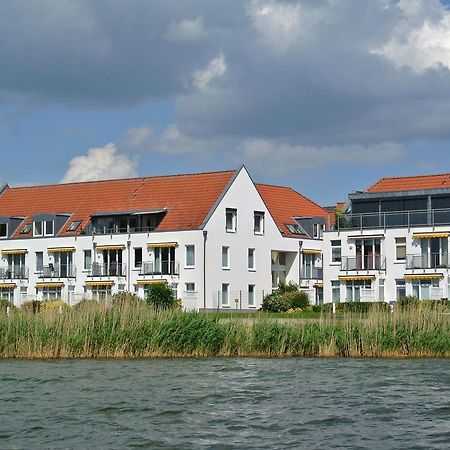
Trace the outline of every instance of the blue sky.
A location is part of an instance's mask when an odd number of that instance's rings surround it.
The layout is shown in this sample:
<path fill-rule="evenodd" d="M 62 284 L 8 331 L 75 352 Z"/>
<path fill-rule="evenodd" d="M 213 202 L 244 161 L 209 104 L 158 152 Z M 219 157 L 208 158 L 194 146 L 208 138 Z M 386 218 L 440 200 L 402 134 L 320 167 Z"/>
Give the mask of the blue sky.
<path fill-rule="evenodd" d="M 3 59 L 0 74 L 0 180 L 16 185 L 227 169 L 246 164 L 255 181 L 288 185 L 325 205 L 344 199 L 349 191 L 363 189 L 381 177 L 450 171 L 450 1 L 428 0 L 279 0 L 186 0 L 179 2 L 132 0 L 69 0 L 17 1 L 0 3 L 0 55 Z"/>

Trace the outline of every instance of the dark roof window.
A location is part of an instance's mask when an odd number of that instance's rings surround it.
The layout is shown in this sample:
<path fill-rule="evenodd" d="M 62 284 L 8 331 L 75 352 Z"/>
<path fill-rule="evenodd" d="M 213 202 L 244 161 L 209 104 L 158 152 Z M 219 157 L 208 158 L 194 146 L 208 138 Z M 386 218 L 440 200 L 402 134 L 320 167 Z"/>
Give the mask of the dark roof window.
<path fill-rule="evenodd" d="M 67 230 L 68 232 L 72 232 L 77 230 L 81 223 L 81 221 L 77 220 L 78 221 L 73 221 L 70 225 Z"/>
<path fill-rule="evenodd" d="M 31 232 L 32 226 L 31 224 L 26 224 L 20 233 L 21 234 L 29 234 Z"/>

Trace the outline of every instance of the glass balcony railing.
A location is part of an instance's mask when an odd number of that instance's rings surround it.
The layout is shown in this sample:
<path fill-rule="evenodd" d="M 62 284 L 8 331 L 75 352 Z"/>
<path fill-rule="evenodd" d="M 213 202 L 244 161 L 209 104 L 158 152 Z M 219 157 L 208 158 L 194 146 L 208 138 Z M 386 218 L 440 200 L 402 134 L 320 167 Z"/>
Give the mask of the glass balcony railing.
<path fill-rule="evenodd" d="M 3 280 L 24 279 L 28 279 L 29 273 L 28 267 L 24 266 L 7 266 L 5 267 L 0 267 L 0 279 Z"/>
<path fill-rule="evenodd" d="M 418 254 L 414 255 L 408 254 L 406 258 L 406 269 L 430 269 L 445 268 L 449 268 L 449 260 L 448 253 L 443 253 L 439 254 Z"/>
<path fill-rule="evenodd" d="M 50 264 L 46 266 L 43 266 L 41 270 L 38 271 L 39 278 L 76 278 L 76 269 L 74 265 L 56 265 Z"/>
<path fill-rule="evenodd" d="M 160 261 L 158 262 L 143 262 L 141 266 L 139 274 L 142 275 L 179 275 L 179 261 Z"/>
<path fill-rule="evenodd" d="M 338 230 L 355 229 L 367 229 L 405 227 L 433 226 L 450 225 L 450 209 L 432 209 L 430 210 L 418 210 L 404 211 L 382 212 L 373 213 L 345 214 L 336 221 L 334 228 Z"/>
<path fill-rule="evenodd" d="M 93 263 L 90 271 L 89 276 L 94 277 L 124 277 L 126 274 L 126 264 L 118 263 L 111 263 L 107 264 L 97 263 Z"/>
<path fill-rule="evenodd" d="M 323 268 L 319 267 L 302 267 L 301 274 L 301 278 L 304 279 L 322 280 L 323 278 Z"/>
<path fill-rule="evenodd" d="M 341 271 L 363 271 L 378 270 L 378 271 L 386 269 L 386 259 L 384 256 L 376 255 L 366 255 L 364 256 L 360 256 L 352 257 L 342 257 L 341 262 Z"/>

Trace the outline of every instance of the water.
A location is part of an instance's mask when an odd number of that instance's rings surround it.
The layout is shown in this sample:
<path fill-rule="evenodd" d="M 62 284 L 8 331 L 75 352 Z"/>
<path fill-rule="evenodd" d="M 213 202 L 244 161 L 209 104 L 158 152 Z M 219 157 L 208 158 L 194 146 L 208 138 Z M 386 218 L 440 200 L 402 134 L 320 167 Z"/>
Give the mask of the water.
<path fill-rule="evenodd" d="M 195 449 L 200 448 L 223 449 L 311 449 L 334 448 L 369 449 L 425 449 L 450 447 L 450 362 L 444 360 L 280 359 L 170 359 L 166 360 L 22 361 L 0 361 L 0 448 L 36 449 L 41 448 L 74 448 L 78 449 L 107 448 Z"/>

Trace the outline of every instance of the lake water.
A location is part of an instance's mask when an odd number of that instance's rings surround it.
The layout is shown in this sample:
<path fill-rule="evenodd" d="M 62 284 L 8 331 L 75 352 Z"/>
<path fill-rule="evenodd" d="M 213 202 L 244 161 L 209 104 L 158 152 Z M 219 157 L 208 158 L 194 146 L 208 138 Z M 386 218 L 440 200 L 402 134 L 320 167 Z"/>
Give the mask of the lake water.
<path fill-rule="evenodd" d="M 334 448 L 369 449 L 425 449 L 450 447 L 450 361 L 444 360 L 278 359 L 167 359 L 150 360 L 0 361 L 0 448 L 36 449 L 41 448 L 72 448 L 81 449 L 104 448 L 196 449 L 200 448 L 223 449 L 311 449 Z"/>

